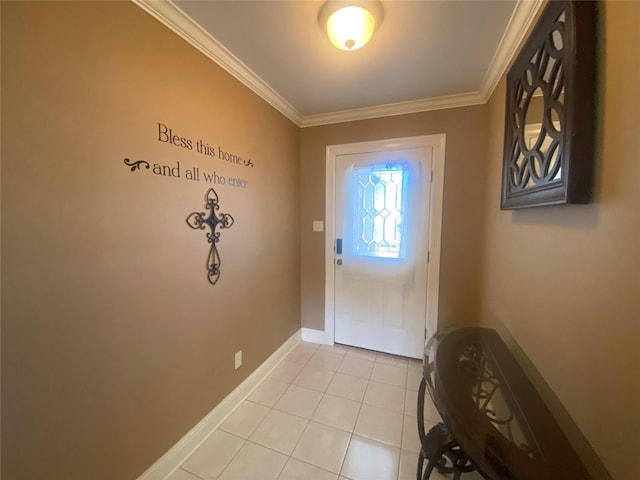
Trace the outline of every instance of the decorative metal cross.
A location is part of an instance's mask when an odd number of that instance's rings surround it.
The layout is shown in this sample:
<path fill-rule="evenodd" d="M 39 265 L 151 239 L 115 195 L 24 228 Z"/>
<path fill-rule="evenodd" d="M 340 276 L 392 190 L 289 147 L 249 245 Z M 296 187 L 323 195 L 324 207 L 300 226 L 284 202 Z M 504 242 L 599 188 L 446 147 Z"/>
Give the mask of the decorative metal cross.
<path fill-rule="evenodd" d="M 220 232 L 216 228 L 224 229 L 232 226 L 234 222 L 233 218 L 230 214 L 220 213 L 218 217 L 216 212 L 219 208 L 219 199 L 217 194 L 213 188 L 210 188 L 205 195 L 205 208 L 209 209 L 209 214 L 205 217 L 205 212 L 193 212 L 187 217 L 186 221 L 189 226 L 194 229 L 205 229 L 206 224 L 211 228 L 211 232 L 206 234 L 208 241 L 211 245 L 210 251 L 207 260 L 208 280 L 213 286 L 218 281 L 220 274 L 221 259 L 216 245 L 220 238 Z"/>

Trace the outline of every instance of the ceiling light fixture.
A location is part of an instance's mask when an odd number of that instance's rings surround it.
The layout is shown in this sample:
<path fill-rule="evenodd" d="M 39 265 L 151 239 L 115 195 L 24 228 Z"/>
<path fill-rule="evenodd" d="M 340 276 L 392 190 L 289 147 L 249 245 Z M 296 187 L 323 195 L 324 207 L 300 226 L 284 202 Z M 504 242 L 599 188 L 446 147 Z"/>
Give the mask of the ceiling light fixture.
<path fill-rule="evenodd" d="M 383 7 L 379 0 L 352 1 L 346 0 L 329 0 L 324 3 L 319 12 L 318 21 L 321 28 L 327 35 L 332 44 L 339 49 L 349 51 L 357 50 L 366 44 L 372 36 L 375 28 L 379 26 L 383 17 Z"/>

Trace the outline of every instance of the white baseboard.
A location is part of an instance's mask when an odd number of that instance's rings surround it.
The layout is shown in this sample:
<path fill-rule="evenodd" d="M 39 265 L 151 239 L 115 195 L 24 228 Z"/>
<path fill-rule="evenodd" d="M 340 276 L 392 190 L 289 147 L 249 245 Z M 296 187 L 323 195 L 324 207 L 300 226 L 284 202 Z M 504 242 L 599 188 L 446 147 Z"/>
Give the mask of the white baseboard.
<path fill-rule="evenodd" d="M 306 328 L 302 328 L 301 333 L 302 341 L 321 344 L 327 344 L 331 345 L 334 344 L 333 339 L 328 339 L 325 331 L 318 330 Z"/>
<path fill-rule="evenodd" d="M 164 480 L 176 470 L 210 435 L 240 403 L 246 399 L 259 384 L 301 340 L 301 332 L 297 331 L 252 373 L 168 451 L 136 480 Z"/>

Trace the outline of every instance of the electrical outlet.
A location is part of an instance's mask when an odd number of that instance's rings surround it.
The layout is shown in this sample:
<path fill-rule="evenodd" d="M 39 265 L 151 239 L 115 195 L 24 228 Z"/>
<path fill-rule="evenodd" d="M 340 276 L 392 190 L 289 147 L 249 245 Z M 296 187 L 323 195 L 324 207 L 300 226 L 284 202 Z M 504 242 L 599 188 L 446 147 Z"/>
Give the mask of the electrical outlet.
<path fill-rule="evenodd" d="M 242 364 L 242 352 L 241 350 L 235 353 L 235 369 L 238 369 Z"/>

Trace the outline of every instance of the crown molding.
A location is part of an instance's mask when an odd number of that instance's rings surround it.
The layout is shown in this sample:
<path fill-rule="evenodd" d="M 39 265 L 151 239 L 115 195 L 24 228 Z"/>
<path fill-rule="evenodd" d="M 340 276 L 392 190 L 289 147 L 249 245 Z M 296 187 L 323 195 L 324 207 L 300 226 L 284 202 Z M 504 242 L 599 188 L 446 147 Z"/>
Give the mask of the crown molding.
<path fill-rule="evenodd" d="M 545 0 L 518 0 L 513 13 L 480 87 L 479 91 L 453 95 L 341 111 L 318 115 L 304 116 L 298 111 L 265 82 L 170 0 L 161 1 L 147 0 L 131 0 L 137 5 L 173 31 L 233 76 L 298 126 L 303 128 L 307 127 L 428 111 L 484 104 L 488 101 L 499 81 L 514 57 L 526 33 Z"/>
<path fill-rule="evenodd" d="M 307 127 L 354 121 L 429 111 L 476 105 L 481 104 L 485 102 L 478 92 L 467 93 L 417 100 L 349 110 L 303 117 L 300 127 Z"/>
<path fill-rule="evenodd" d="M 137 5 L 173 31 L 229 73 L 276 109 L 286 117 L 299 126 L 302 120 L 302 115 L 273 89 L 249 68 L 170 0 L 161 1 L 147 0 L 131 0 Z"/>

